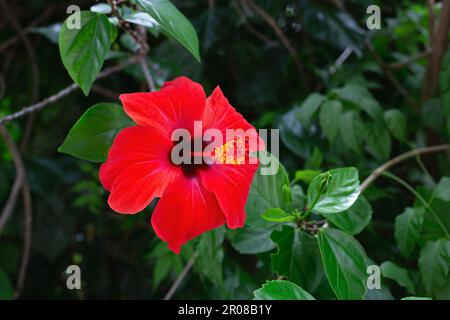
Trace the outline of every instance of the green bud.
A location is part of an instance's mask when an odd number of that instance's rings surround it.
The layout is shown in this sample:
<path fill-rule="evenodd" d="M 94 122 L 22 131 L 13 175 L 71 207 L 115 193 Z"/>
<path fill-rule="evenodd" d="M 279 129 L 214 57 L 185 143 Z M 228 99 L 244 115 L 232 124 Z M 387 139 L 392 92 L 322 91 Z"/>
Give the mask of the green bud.
<path fill-rule="evenodd" d="M 291 203 L 292 201 L 292 193 L 291 189 L 289 185 L 286 184 L 282 186 L 283 201 L 286 203 Z"/>
<path fill-rule="evenodd" d="M 332 177 L 332 175 L 328 172 L 321 174 L 318 178 L 318 182 L 316 188 L 317 192 L 320 194 L 325 193 L 331 183 Z"/>

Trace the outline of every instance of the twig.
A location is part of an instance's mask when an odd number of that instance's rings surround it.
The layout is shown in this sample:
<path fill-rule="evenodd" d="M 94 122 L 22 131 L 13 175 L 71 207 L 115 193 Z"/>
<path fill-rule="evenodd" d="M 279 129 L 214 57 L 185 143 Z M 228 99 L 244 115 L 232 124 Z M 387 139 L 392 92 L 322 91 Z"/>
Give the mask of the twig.
<path fill-rule="evenodd" d="M 444 233 L 447 239 L 449 239 L 450 237 L 449 231 L 447 229 L 445 225 L 431 206 L 431 202 L 433 201 L 433 196 L 429 202 L 428 202 L 419 194 L 421 193 L 416 192 L 412 186 L 411 186 L 405 181 L 399 177 L 390 173 L 386 171 L 381 174 L 397 182 L 403 186 L 415 196 L 425 207 L 432 215 Z"/>
<path fill-rule="evenodd" d="M 117 100 L 119 96 L 119 94 L 112 91 L 108 89 L 98 85 L 93 85 L 92 88 L 92 92 L 94 92 L 102 95 L 112 100 Z"/>
<path fill-rule="evenodd" d="M 440 145 L 415 149 L 402 154 L 388 161 L 379 167 L 368 176 L 363 182 L 360 187 L 360 191 L 363 192 L 371 184 L 385 171 L 399 163 L 410 158 L 423 154 L 430 153 L 446 151 L 450 149 L 450 144 L 444 144 Z"/>
<path fill-rule="evenodd" d="M 6 145 L 12 156 L 16 172 L 16 176 L 8 198 L 2 212 L 2 214 L 0 217 L 0 234 L 1 234 L 7 222 L 11 216 L 13 210 L 23 185 L 23 182 L 25 178 L 25 171 L 20 152 L 14 142 L 13 139 L 7 130 L 3 125 L 0 125 L 0 135 L 4 140 Z"/>
<path fill-rule="evenodd" d="M 18 34 L 24 45 L 30 61 L 32 78 L 32 83 L 30 103 L 37 103 L 39 96 L 39 68 L 37 63 L 36 58 L 35 52 L 31 43 L 22 27 L 14 15 L 11 11 L 5 0 L 0 0 L 0 2 L 13 27 Z M 33 113 L 29 118 L 25 127 L 24 133 L 20 147 L 21 150 L 24 150 L 27 143 L 30 137 L 35 117 Z"/>
<path fill-rule="evenodd" d="M 28 183 L 26 177 L 23 181 L 22 192 L 24 204 L 24 248 L 22 254 L 22 260 L 19 272 L 18 280 L 15 295 L 16 300 L 22 292 L 24 285 L 26 277 L 29 261 L 31 249 L 32 237 L 32 202 L 29 188 Z"/>
<path fill-rule="evenodd" d="M 148 87 L 150 91 L 155 91 L 156 89 L 155 83 L 153 78 L 150 72 L 149 67 L 147 63 L 147 53 L 149 49 L 148 45 L 147 44 L 147 35 L 145 27 L 141 26 L 138 29 L 139 35 L 140 33 L 141 40 L 146 46 L 146 51 L 141 51 L 139 57 L 139 63 L 142 71 L 147 82 Z"/>
<path fill-rule="evenodd" d="M 10 195 L 7 201 L 0 219 L 0 234 L 1 234 L 11 215 L 17 201 L 20 190 L 22 190 L 22 194 L 24 203 L 24 247 L 22 255 L 22 260 L 15 294 L 15 298 L 19 297 L 24 285 L 27 271 L 31 248 L 32 238 L 32 203 L 28 183 L 26 177 L 26 171 L 18 148 L 15 144 L 11 136 L 4 126 L 0 124 L 0 134 L 4 140 L 13 159 L 16 171 L 16 178 L 11 190 Z"/>
<path fill-rule="evenodd" d="M 405 98 L 406 102 L 415 110 L 418 112 L 419 108 L 417 104 L 414 100 L 408 93 L 406 90 L 392 73 L 388 66 L 375 50 L 373 46 L 370 42 L 366 42 L 366 45 L 369 51 L 380 66 L 388 79 L 397 89 L 401 95 Z"/>
<path fill-rule="evenodd" d="M 397 62 L 388 64 L 387 67 L 391 69 L 397 69 L 402 68 L 411 64 L 417 61 L 427 57 L 431 55 L 432 53 L 432 51 L 431 50 L 427 50 L 427 51 L 419 53 L 402 61 Z"/>
<path fill-rule="evenodd" d="M 46 106 L 59 100 L 79 88 L 77 84 L 74 83 L 55 94 L 45 99 L 40 102 L 23 108 L 19 111 L 4 117 L 0 119 L 0 125 L 6 122 L 14 120 L 32 112 L 38 111 Z M 97 76 L 96 80 L 98 80 L 109 76 L 122 70 L 128 66 L 137 62 L 137 57 L 134 56 L 120 64 L 106 69 Z"/>
<path fill-rule="evenodd" d="M 155 91 L 156 89 L 155 83 L 150 73 L 146 59 L 146 56 L 142 55 L 140 56 L 139 57 L 139 63 L 142 71 L 144 75 L 148 85 L 150 91 Z"/>
<path fill-rule="evenodd" d="M 190 259 L 187 263 L 184 268 L 178 276 L 176 280 L 174 282 L 164 298 L 164 300 L 170 300 L 180 285 L 181 283 L 192 267 L 198 255 L 198 252 L 194 252 Z"/>
<path fill-rule="evenodd" d="M 302 78 L 303 84 L 306 89 L 311 88 L 308 79 L 305 67 L 304 66 L 299 58 L 295 49 L 283 32 L 276 22 L 263 8 L 258 5 L 252 0 L 241 0 L 241 2 L 247 4 L 268 24 L 276 34 L 289 53 L 295 64 Z"/>

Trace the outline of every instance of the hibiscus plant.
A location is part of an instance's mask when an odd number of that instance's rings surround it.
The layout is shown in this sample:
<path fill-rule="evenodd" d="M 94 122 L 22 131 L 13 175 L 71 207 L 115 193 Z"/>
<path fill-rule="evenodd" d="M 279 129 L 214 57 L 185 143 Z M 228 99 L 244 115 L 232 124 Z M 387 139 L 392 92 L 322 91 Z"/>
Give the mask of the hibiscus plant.
<path fill-rule="evenodd" d="M 51 171 L 71 187 L 72 207 L 95 216 L 97 222 L 57 229 L 62 233 L 76 233 L 77 242 L 97 243 L 94 239 L 108 234 L 100 225 L 107 224 L 122 241 L 118 250 L 103 244 L 80 252 L 95 251 L 100 257 L 112 250 L 118 260 L 146 266 L 145 279 L 129 278 L 146 284 L 144 297 L 168 291 L 160 297 L 199 298 L 236 298 L 264 300 L 450 299 L 450 167 L 448 139 L 450 135 L 450 53 L 433 41 L 448 41 L 448 31 L 442 39 L 440 24 L 450 12 L 449 2 L 434 4 L 433 15 L 442 15 L 441 21 L 433 21 L 425 4 L 405 7 L 381 30 L 366 30 L 359 3 L 348 8 L 302 1 L 211 1 L 194 5 L 176 1 L 177 6 L 168 0 L 110 0 L 82 9 L 69 5 L 64 23 L 52 27 L 29 29 L 57 42 L 60 60 L 74 84 L 45 100 L 8 115 L 0 111 L 0 128 L 10 150 L 17 150 L 8 131 L 17 130 L 2 124 L 39 110 L 80 88 L 85 97 L 76 102 L 83 107 L 76 118 L 71 117 L 57 150 L 66 163 Z M 26 198 L 28 180 L 34 197 L 47 197 L 38 173 L 18 180 Z M 0 298 L 12 296 L 12 285 L 0 256 Z M 43 158 L 26 163 L 27 170 L 47 167 Z M 76 265 L 83 264 L 83 255 L 76 249 L 70 257 Z M 96 80 L 109 78 L 107 89 L 97 86 Z M 18 177 L 24 163 L 13 156 Z M 422 36 L 410 36 L 408 29 L 421 29 Z M 18 295 L 23 288 L 23 275 L 18 279 Z M 55 231 L 47 232 L 48 239 L 57 239 Z M 125 77 L 120 80 L 109 77 L 120 72 Z M 91 276 L 89 287 L 102 279 Z M 6 216 L 5 212 L 0 223 L 0 238 Z M 204 15 L 198 16 L 195 9 L 203 6 Z M 109 98 L 99 103 L 98 92 Z M 65 174 L 76 165 L 76 175 Z M 195 287 L 198 297 L 190 293 L 189 286 Z M 136 245 L 144 250 L 130 254 Z M 181 11 L 196 19 L 193 24 Z M 272 107 L 286 102 L 287 108 Z M 427 32 L 429 22 L 437 25 Z M 233 35 L 228 25 L 239 31 Z"/>

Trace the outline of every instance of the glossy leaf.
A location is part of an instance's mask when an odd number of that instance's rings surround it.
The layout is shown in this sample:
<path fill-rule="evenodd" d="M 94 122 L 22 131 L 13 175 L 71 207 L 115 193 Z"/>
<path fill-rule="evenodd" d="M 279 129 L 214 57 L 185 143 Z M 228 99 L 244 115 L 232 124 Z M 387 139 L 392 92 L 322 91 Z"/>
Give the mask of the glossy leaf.
<path fill-rule="evenodd" d="M 61 58 L 64 65 L 74 82 L 80 86 L 85 95 L 89 94 L 92 85 L 102 67 L 109 50 L 114 34 L 113 27 L 105 15 L 82 10 L 80 13 L 81 29 L 70 29 L 70 22 L 73 17 L 73 15 L 66 19 L 59 33 L 59 46 Z"/>
<path fill-rule="evenodd" d="M 85 160 L 96 162 L 102 162 L 106 161 L 108 152 L 115 137 L 121 129 L 134 125 L 134 123 L 124 112 L 122 107 L 116 104 L 100 103 L 88 109 L 75 124 L 69 132 L 63 143 L 58 149 L 59 152 L 66 153 Z"/>
<path fill-rule="evenodd" d="M 422 208 L 406 208 L 404 212 L 396 217 L 395 224 L 395 238 L 398 246 L 400 250 L 405 256 L 409 256 L 415 247 L 418 240 L 421 232 L 424 219 L 425 210 Z"/>
<path fill-rule="evenodd" d="M 200 62 L 199 43 L 196 31 L 188 19 L 168 0 L 135 0 L 151 17 L 157 21 L 161 28 L 161 31 L 168 36 L 177 40 Z"/>
<path fill-rule="evenodd" d="M 322 260 L 328 280 L 334 292 L 339 299 L 344 300 L 362 299 L 367 291 L 366 282 L 367 276 L 366 269 L 368 260 L 365 252 L 361 245 L 351 236 L 344 232 L 334 229 L 320 229 L 318 236 L 319 246 Z"/>
<path fill-rule="evenodd" d="M 276 253 L 272 254 L 272 270 L 280 276 L 284 276 L 290 281 L 297 284 L 311 293 L 317 295 L 321 289 L 330 289 L 326 279 L 318 247 L 317 239 L 296 228 L 288 226 L 284 226 L 282 230 L 273 232 L 271 238 L 276 243 L 278 248 Z"/>
<path fill-rule="evenodd" d="M 268 221 L 275 222 L 286 222 L 293 221 L 296 217 L 292 215 L 279 208 L 271 208 L 261 215 L 262 218 Z"/>
<path fill-rule="evenodd" d="M 300 287 L 295 284 L 288 281 L 280 280 L 275 280 L 273 281 L 269 281 L 263 285 L 261 289 L 254 291 L 254 296 L 255 300 L 316 300 L 309 293 Z"/>
<path fill-rule="evenodd" d="M 407 289 L 410 294 L 415 294 L 415 287 L 414 283 L 411 279 L 409 274 L 407 270 L 398 266 L 394 263 L 390 261 L 383 262 L 380 267 L 383 277 L 391 279 L 398 283 L 401 286 Z"/>
<path fill-rule="evenodd" d="M 373 211 L 369 203 L 363 196 L 359 196 L 355 203 L 346 211 L 337 213 L 324 214 L 327 219 L 340 229 L 350 234 L 354 235 L 359 233 L 368 225 L 371 220 Z"/>
<path fill-rule="evenodd" d="M 450 240 L 440 239 L 442 240 L 432 241 L 428 242 L 421 251 L 419 261 L 419 268 L 423 283 L 428 293 L 433 294 L 439 289 L 445 285 L 450 268 Z"/>
<path fill-rule="evenodd" d="M 313 211 L 325 214 L 342 212 L 350 208 L 354 204 L 358 197 L 360 192 L 359 189 L 359 184 L 358 171 L 352 167 L 335 169 L 326 172 L 331 175 L 331 181 L 325 192 L 319 196 L 318 187 L 321 175 L 315 177 L 308 188 L 307 197 L 307 206 L 310 207 L 314 205 Z"/>
<path fill-rule="evenodd" d="M 267 226 L 267 222 L 262 219 L 260 215 L 272 208 L 280 208 L 285 210 L 289 210 L 283 200 L 283 185 L 289 185 L 289 181 L 287 173 L 282 164 L 273 156 L 268 154 L 262 153 L 260 156 L 261 162 L 260 166 L 253 179 L 245 209 L 246 209 L 247 216 L 246 225 L 254 225 L 262 227 Z M 262 175 L 264 168 L 271 168 L 279 168 L 275 175 Z"/>

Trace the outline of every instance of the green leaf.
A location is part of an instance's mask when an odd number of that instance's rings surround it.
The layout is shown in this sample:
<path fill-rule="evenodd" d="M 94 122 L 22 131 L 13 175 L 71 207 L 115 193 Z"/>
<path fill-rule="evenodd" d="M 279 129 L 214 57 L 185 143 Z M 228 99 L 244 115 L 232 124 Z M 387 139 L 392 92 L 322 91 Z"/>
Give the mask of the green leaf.
<path fill-rule="evenodd" d="M 205 233 L 201 236 L 198 246 L 198 257 L 195 262 L 195 265 L 199 272 L 205 276 L 213 282 L 221 286 L 223 283 L 223 275 L 222 268 L 224 254 L 223 251 L 222 246 L 224 239 L 224 228 L 218 228 Z"/>
<path fill-rule="evenodd" d="M 410 297 L 405 297 L 400 300 L 431 300 L 433 299 L 428 297 L 424 297 L 408 296 Z"/>
<path fill-rule="evenodd" d="M 319 196 L 318 190 L 317 190 L 321 175 L 314 178 L 308 188 L 307 197 L 307 203 L 308 209 L 314 205 L 313 211 L 325 214 L 342 212 L 350 208 L 354 204 L 358 197 L 360 192 L 359 189 L 359 178 L 357 168 L 350 167 L 346 168 L 333 169 L 322 174 L 331 174 L 331 181 L 325 192 Z"/>
<path fill-rule="evenodd" d="M 293 109 L 286 113 L 280 118 L 279 123 L 280 136 L 281 140 L 289 149 L 291 151 L 298 156 L 306 159 L 311 156 L 311 146 L 308 140 L 307 128 L 304 127 L 297 118 L 297 109 Z"/>
<path fill-rule="evenodd" d="M 177 40 L 200 62 L 199 45 L 197 34 L 194 28 L 187 18 L 168 0 L 136 0 L 137 3 L 154 19 L 159 23 L 162 32 L 168 36 Z"/>
<path fill-rule="evenodd" d="M 58 44 L 59 33 L 61 29 L 62 25 L 61 23 L 56 23 L 46 26 L 38 27 L 34 27 L 30 28 L 29 32 L 34 33 L 40 34 L 44 36 L 50 41 L 55 44 Z"/>
<path fill-rule="evenodd" d="M 381 160 L 385 160 L 388 159 L 391 151 L 391 140 L 390 136 L 388 132 L 381 124 L 376 123 L 373 123 L 366 125 L 364 135 L 365 140 L 368 148 L 371 153 L 377 158 Z"/>
<path fill-rule="evenodd" d="M 354 111 L 348 111 L 341 116 L 339 125 L 340 129 L 340 133 L 344 142 L 348 148 L 358 153 L 361 153 L 361 147 L 363 140 L 363 125 L 362 120 L 358 113 Z"/>
<path fill-rule="evenodd" d="M 234 249 L 235 249 L 242 254 L 257 254 L 265 252 L 270 251 L 276 247 L 275 242 L 274 244 L 270 238 L 274 227 L 269 227 L 263 228 L 252 226 L 247 226 L 236 230 L 228 230 L 230 242 Z"/>
<path fill-rule="evenodd" d="M 320 252 L 327 277 L 332 288 L 337 297 L 342 300 L 348 300 L 363 299 L 367 290 L 366 285 L 367 274 L 366 269 L 368 259 L 364 250 L 360 244 L 351 236 L 344 232 L 334 229 L 319 229 L 318 237 Z"/>
<path fill-rule="evenodd" d="M 245 209 L 247 214 L 247 218 L 244 227 L 227 233 L 231 236 L 231 245 L 242 254 L 254 254 L 269 251 L 276 247 L 275 243 L 269 238 L 274 228 L 278 227 L 279 223 L 264 220 L 260 215 L 272 208 L 280 208 L 286 211 L 289 209 L 283 199 L 283 186 L 289 185 L 289 181 L 287 173 L 285 169 L 279 161 L 273 156 L 267 153 L 260 153 L 259 156 L 261 162 L 260 166 L 253 179 Z M 263 175 L 263 168 L 279 168 L 275 175 Z"/>
<path fill-rule="evenodd" d="M 394 109 L 393 109 L 386 111 L 384 114 L 384 119 L 388 129 L 395 138 L 401 141 L 403 141 L 405 137 L 406 129 L 406 119 L 402 112 L 399 112 L 401 111 Z"/>
<path fill-rule="evenodd" d="M 425 209 L 421 208 L 406 208 L 404 212 L 396 217 L 395 224 L 395 238 L 398 246 L 400 250 L 405 256 L 409 256 L 414 249 L 419 238 L 423 223 L 424 219 Z"/>
<path fill-rule="evenodd" d="M 153 276 L 151 280 L 152 289 L 155 290 L 157 289 L 159 285 L 173 273 L 178 274 L 182 271 L 183 267 L 183 263 L 180 255 L 175 254 L 167 248 L 167 245 L 163 242 L 159 242 L 149 255 L 151 259 L 156 260 L 153 269 Z"/>
<path fill-rule="evenodd" d="M 288 281 L 280 280 L 276 280 L 272 281 L 269 281 L 259 289 L 254 292 L 254 296 L 255 300 L 316 300 L 309 293 L 300 287 L 295 284 Z"/>
<path fill-rule="evenodd" d="M 292 215 L 279 208 L 271 208 L 261 215 L 262 218 L 268 221 L 275 222 L 286 222 L 293 221 L 296 217 Z"/>
<path fill-rule="evenodd" d="M 321 108 L 319 119 L 320 126 L 324 134 L 331 144 L 333 143 L 338 133 L 339 129 L 339 121 L 337 121 L 340 117 L 342 110 L 342 105 L 339 101 L 335 100 L 328 100 L 324 102 Z"/>
<path fill-rule="evenodd" d="M 74 82 L 80 86 L 85 95 L 88 95 L 94 81 L 101 69 L 110 47 L 114 34 L 113 27 L 105 15 L 86 11 L 80 11 L 81 29 L 69 29 L 68 23 L 73 20 L 73 15 L 67 18 L 59 33 L 59 46 L 61 58 L 64 65 Z"/>
<path fill-rule="evenodd" d="M 245 209 L 247 214 L 246 225 L 265 227 L 272 224 L 262 219 L 260 215 L 272 208 L 280 208 L 286 211 L 289 211 L 283 200 L 283 185 L 289 185 L 289 181 L 287 173 L 283 165 L 273 156 L 262 152 L 260 155 L 261 162 L 260 166 L 253 179 Z M 279 168 L 275 175 L 262 175 L 264 168 L 271 168 Z M 270 164 L 266 164 L 269 160 Z"/>
<path fill-rule="evenodd" d="M 450 177 L 443 177 L 440 181 L 435 190 L 434 191 L 434 195 L 435 197 L 445 201 L 450 201 Z"/>
<path fill-rule="evenodd" d="M 102 162 L 106 161 L 108 152 L 116 135 L 121 130 L 126 127 L 133 126 L 134 122 L 127 116 L 120 105 L 105 103 L 100 103 L 88 109 L 75 124 L 69 132 L 64 142 L 58 149 L 59 152 L 66 153 L 85 160 L 96 162 Z"/>
<path fill-rule="evenodd" d="M 0 300 L 8 300 L 13 298 L 13 288 L 8 276 L 4 271 L 0 269 Z"/>
<path fill-rule="evenodd" d="M 303 211 L 305 204 L 305 195 L 302 188 L 298 185 L 295 185 L 291 187 L 292 192 L 292 196 L 293 198 L 292 203 L 292 207 L 300 212 Z"/>
<path fill-rule="evenodd" d="M 99 3 L 90 7 L 90 11 L 96 13 L 108 14 L 112 12 L 112 10 L 111 6 L 107 3 Z"/>
<path fill-rule="evenodd" d="M 310 125 L 312 118 L 317 111 L 325 100 L 324 96 L 318 93 L 311 93 L 307 98 L 301 105 L 299 108 L 298 113 L 298 118 L 303 126 L 307 127 Z"/>
<path fill-rule="evenodd" d="M 158 28 L 158 24 L 156 20 L 151 17 L 148 13 L 142 12 L 130 12 L 123 16 L 124 20 L 131 23 L 140 25 L 144 26 L 148 28 Z"/>
<path fill-rule="evenodd" d="M 433 295 L 438 290 L 442 287 L 445 286 L 450 267 L 450 240 L 440 239 L 441 240 L 427 242 L 424 248 L 422 248 L 419 259 L 419 268 L 423 283 L 428 293 Z"/>
<path fill-rule="evenodd" d="M 407 289 L 409 293 L 415 294 L 415 286 L 409 275 L 407 270 L 398 266 L 394 263 L 390 261 L 387 261 L 381 264 L 381 269 L 382 275 L 386 278 L 392 279 L 396 282 L 401 286 Z"/>
<path fill-rule="evenodd" d="M 368 112 L 369 115 L 374 115 L 376 101 L 373 103 L 367 102 L 374 99 L 371 94 L 367 89 L 367 88 L 359 84 L 349 83 L 342 87 L 332 90 L 332 94 L 336 96 L 340 99 L 351 104 L 355 107 L 361 107 L 364 103 L 365 107 L 363 109 Z M 382 111 L 377 111 L 380 113 Z"/>
<path fill-rule="evenodd" d="M 450 233 L 450 215 L 448 210 L 450 203 L 440 199 L 433 196 L 433 191 L 427 188 L 423 187 L 418 187 L 417 191 L 423 198 L 427 202 L 429 207 L 433 210 L 434 214 L 426 207 L 425 210 L 424 220 L 420 236 L 421 240 L 437 240 L 443 238 L 447 238 Z M 423 206 L 423 203 L 416 198 L 415 204 L 415 208 Z"/>
<path fill-rule="evenodd" d="M 319 170 L 297 170 L 295 173 L 294 181 L 296 182 L 298 181 L 302 181 L 308 184 L 312 181 L 314 177 L 315 177 L 321 173 Z"/>
<path fill-rule="evenodd" d="M 271 238 L 278 246 L 277 252 L 271 256 L 272 264 L 272 270 L 280 276 L 285 276 L 290 281 L 304 288 L 309 292 L 313 294 L 317 294 L 319 290 L 325 287 L 330 291 L 324 272 L 318 246 L 317 239 L 298 229 L 288 226 L 284 226 L 282 230 L 273 232 Z"/>
<path fill-rule="evenodd" d="M 371 219 L 373 211 L 368 201 L 361 195 L 356 201 L 348 210 L 343 212 L 337 213 L 324 214 L 327 219 L 340 229 L 352 235 L 360 233 L 369 223 Z"/>
<path fill-rule="evenodd" d="M 363 98 L 360 103 L 360 107 L 372 118 L 376 121 L 382 121 L 383 113 L 383 111 L 381 107 L 377 101 L 372 98 Z"/>

